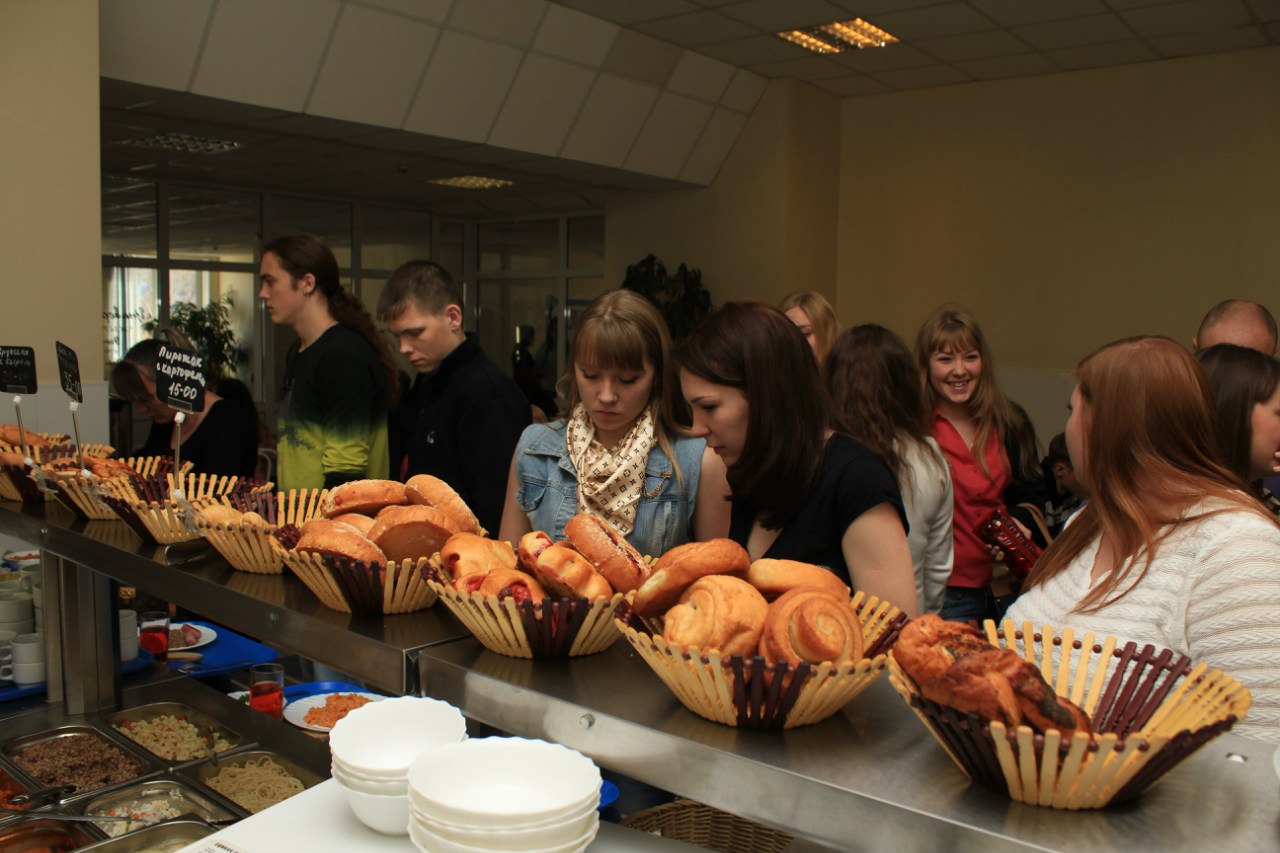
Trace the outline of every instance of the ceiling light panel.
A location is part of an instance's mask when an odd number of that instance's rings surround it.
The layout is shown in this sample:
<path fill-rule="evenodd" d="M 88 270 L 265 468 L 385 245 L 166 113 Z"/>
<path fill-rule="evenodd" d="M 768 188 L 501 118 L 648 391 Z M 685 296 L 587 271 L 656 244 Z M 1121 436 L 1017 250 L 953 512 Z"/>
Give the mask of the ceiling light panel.
<path fill-rule="evenodd" d="M 859 18 L 851 20 L 831 23 L 800 29 L 778 32 L 777 36 L 814 52 L 824 54 L 839 53 L 847 50 L 874 47 L 883 47 L 899 41 L 896 37 L 884 30 Z"/>

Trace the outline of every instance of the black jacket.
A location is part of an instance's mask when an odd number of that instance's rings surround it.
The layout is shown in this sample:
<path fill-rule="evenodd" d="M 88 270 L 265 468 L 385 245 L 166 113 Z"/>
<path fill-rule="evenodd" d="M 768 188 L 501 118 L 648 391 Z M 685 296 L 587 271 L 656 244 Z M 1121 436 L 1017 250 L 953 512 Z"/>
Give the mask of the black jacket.
<path fill-rule="evenodd" d="M 434 373 L 418 375 L 409 396 L 393 416 L 391 426 L 392 476 L 430 474 L 445 481 L 458 492 L 491 535 L 496 535 L 499 526 L 511 460 L 519 436 L 531 420 L 531 405 L 511 378 L 484 353 L 474 335 L 469 334 Z"/>

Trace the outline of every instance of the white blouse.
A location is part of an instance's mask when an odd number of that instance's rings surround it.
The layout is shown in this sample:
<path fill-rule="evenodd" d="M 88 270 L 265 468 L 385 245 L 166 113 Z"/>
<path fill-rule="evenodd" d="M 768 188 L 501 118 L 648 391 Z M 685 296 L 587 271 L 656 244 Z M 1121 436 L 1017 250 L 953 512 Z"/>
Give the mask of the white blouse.
<path fill-rule="evenodd" d="M 927 436 L 925 445 L 914 441 L 899 442 L 897 446 L 902 456 L 904 466 L 898 481 L 910 529 L 907 536 L 913 564 L 920 613 L 937 613 L 942 606 L 947 584 L 952 571 L 954 548 L 952 531 L 953 515 L 953 488 L 949 468 L 935 439 Z"/>

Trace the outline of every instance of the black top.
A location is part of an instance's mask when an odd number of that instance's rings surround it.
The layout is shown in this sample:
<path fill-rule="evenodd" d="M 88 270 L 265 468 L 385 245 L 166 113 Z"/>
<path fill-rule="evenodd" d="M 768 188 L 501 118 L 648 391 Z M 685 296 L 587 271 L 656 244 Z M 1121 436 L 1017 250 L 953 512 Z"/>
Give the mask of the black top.
<path fill-rule="evenodd" d="M 257 427 L 254 419 L 232 400 L 219 399 L 212 404 L 202 420 L 181 445 L 181 459 L 192 463 L 194 473 L 246 477 L 253 477 L 256 469 L 258 441 Z M 139 456 L 173 456 L 171 442 L 174 427 L 172 423 L 153 423 L 145 444 L 134 453 Z"/>
<path fill-rule="evenodd" d="M 763 557 L 799 561 L 828 567 L 852 586 L 841 545 L 843 536 L 850 524 L 862 514 L 878 504 L 888 503 L 899 513 L 905 533 L 907 522 L 898 485 L 889 468 L 879 456 L 857 441 L 841 434 L 835 434 L 829 439 L 823 452 L 823 463 L 817 484 L 807 495 L 801 510 L 792 522 L 785 527 Z M 735 499 L 732 505 L 730 537 L 745 548 L 757 514 L 753 508 Z"/>
<path fill-rule="evenodd" d="M 474 335 L 468 334 L 435 372 L 417 376 L 410 395 L 393 417 L 391 433 L 392 476 L 400 476 L 405 459 L 404 477 L 427 473 L 447 482 L 470 507 L 483 527 L 496 536 L 501 518 L 511 460 L 520 435 L 533 418 L 530 404 L 516 384 L 484 353 Z"/>

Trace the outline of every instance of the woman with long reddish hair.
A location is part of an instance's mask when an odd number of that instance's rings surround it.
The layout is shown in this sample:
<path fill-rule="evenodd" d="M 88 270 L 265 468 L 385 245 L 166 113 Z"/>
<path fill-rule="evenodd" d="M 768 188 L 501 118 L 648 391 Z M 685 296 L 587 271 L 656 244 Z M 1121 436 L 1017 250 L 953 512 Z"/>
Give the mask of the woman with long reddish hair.
<path fill-rule="evenodd" d="M 1090 501 L 1044 554 L 1028 579 L 1027 589 L 1007 614 L 1014 621 L 1076 629 L 1169 649 L 1218 668 L 1242 681 L 1253 693 L 1253 707 L 1238 732 L 1280 743 L 1280 552 L 1280 525 L 1218 456 L 1214 397 L 1204 373 L 1186 349 L 1166 337 L 1139 337 L 1104 346 L 1079 364 L 1065 435 L 1073 466 L 1090 492 Z"/>

